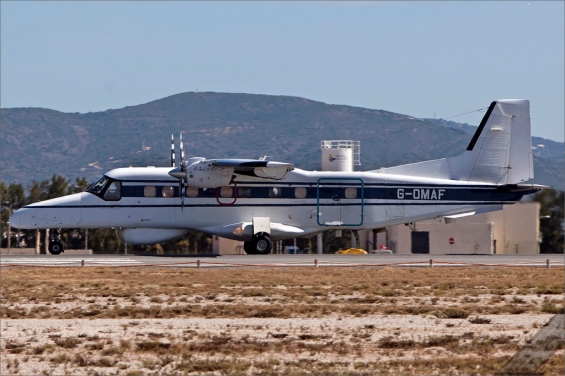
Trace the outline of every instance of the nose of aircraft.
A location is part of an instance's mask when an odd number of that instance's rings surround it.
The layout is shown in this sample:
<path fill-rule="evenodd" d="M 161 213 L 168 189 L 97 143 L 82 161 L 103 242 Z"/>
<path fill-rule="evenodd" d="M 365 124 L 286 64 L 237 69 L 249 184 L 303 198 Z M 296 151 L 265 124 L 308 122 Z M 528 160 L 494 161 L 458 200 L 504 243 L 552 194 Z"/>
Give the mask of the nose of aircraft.
<path fill-rule="evenodd" d="M 9 218 L 9 222 L 12 227 L 23 229 L 61 228 L 71 228 L 80 226 L 80 213 L 81 193 L 44 201 L 25 206 L 13 213 Z"/>
<path fill-rule="evenodd" d="M 12 214 L 9 218 L 9 223 L 12 227 L 20 229 L 34 228 L 35 224 L 36 226 L 37 209 L 29 207 L 23 207 Z"/>

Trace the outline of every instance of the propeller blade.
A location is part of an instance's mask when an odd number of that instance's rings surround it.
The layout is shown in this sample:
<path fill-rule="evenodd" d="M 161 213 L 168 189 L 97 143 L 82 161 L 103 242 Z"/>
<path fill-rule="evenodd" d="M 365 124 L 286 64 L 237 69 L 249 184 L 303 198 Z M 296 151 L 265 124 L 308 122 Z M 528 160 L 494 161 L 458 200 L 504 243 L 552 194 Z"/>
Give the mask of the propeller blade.
<path fill-rule="evenodd" d="M 174 140 L 174 136 L 172 133 L 171 138 L 171 167 L 176 167 L 175 158 L 175 151 Z"/>
<path fill-rule="evenodd" d="M 185 157 L 184 152 L 184 150 L 182 138 L 182 131 L 179 136 L 180 138 L 180 157 L 181 171 L 184 171 L 185 167 L 184 162 Z"/>

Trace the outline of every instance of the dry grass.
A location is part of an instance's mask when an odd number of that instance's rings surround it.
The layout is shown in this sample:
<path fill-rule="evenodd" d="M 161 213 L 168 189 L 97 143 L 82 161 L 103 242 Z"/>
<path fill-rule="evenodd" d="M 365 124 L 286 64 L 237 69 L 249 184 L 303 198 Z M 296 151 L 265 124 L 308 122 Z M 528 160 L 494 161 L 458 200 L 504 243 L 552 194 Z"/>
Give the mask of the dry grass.
<path fill-rule="evenodd" d="M 334 269 L 167 269 L 59 268 L 55 269 L 5 269 L 0 276 L 2 294 L 0 311 L 4 334 L 8 324 L 29 319 L 55 319 L 62 324 L 40 330 L 24 329 L 18 337 L 2 339 L 2 374 L 119 374 L 135 376 L 149 374 L 185 375 L 214 373 L 255 375 L 302 374 L 354 375 L 393 374 L 493 374 L 529 339 L 539 330 L 550 314 L 563 312 L 563 269 L 503 268 Z M 543 367 L 546 374 L 564 374 L 563 349 Z M 213 330 L 187 324 L 202 319 L 206 321 L 231 319 Z M 113 319 L 114 327 L 94 332 L 90 329 L 100 319 Z M 527 324 L 515 319 L 526 315 L 544 318 Z M 374 322 L 377 317 L 404 324 L 381 326 Z M 428 328 L 417 333 L 411 326 L 414 319 L 414 326 Z M 83 329 L 71 327 L 80 321 Z M 332 317 L 332 325 L 324 322 Z"/>
<path fill-rule="evenodd" d="M 359 316 L 370 314 L 431 314 L 445 318 L 462 318 L 483 314 L 559 313 L 563 305 L 549 302 L 540 305 L 536 298 L 543 295 L 563 295 L 563 269 L 516 268 L 512 269 L 451 268 L 393 269 L 358 269 L 354 271 L 342 269 L 227 270 L 161 269 L 131 269 L 123 271 L 110 268 L 57 268 L 56 280 L 51 269 L 18 269 L 4 270 L 1 277 L 2 299 L 0 314 L 2 318 L 160 318 L 187 317 L 313 317 L 334 312 L 344 315 Z"/>

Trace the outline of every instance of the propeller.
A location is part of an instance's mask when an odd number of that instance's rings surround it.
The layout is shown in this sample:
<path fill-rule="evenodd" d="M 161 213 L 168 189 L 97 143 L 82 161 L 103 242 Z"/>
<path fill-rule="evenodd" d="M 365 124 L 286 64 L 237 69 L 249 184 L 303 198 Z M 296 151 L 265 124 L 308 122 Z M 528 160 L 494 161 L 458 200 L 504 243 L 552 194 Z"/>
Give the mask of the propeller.
<path fill-rule="evenodd" d="M 179 185 L 178 189 L 179 195 L 181 199 L 181 212 L 184 208 L 184 200 L 186 188 L 186 168 L 184 158 L 184 149 L 182 139 L 182 133 L 180 133 L 179 141 L 180 151 L 180 166 L 176 167 L 174 135 L 171 136 L 171 166 L 173 169 L 168 173 L 178 179 L 179 179 Z"/>
<path fill-rule="evenodd" d="M 184 160 L 184 150 L 182 138 L 182 131 L 179 135 L 180 160 L 180 164 L 181 172 L 186 178 L 186 168 Z M 181 196 L 181 212 L 183 211 L 184 207 L 184 201 L 186 186 L 186 182 L 185 178 L 179 180 L 179 192 Z"/>
<path fill-rule="evenodd" d="M 175 149 L 174 140 L 174 136 L 172 133 L 171 138 L 171 167 L 176 167 L 175 158 Z"/>
<path fill-rule="evenodd" d="M 185 157 L 184 152 L 184 148 L 182 138 L 182 133 L 179 134 L 180 139 L 179 144 L 180 149 L 181 167 L 181 171 L 185 172 L 184 171 L 185 169 L 184 160 Z"/>

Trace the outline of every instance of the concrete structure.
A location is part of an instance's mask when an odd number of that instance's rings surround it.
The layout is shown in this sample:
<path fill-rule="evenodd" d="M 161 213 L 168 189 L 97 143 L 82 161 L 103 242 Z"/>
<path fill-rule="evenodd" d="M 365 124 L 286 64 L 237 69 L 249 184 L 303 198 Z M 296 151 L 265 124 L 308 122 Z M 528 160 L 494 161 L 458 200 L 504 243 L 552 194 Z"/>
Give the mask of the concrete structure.
<path fill-rule="evenodd" d="M 529 203 L 518 203 L 514 205 L 505 205 L 503 210 L 455 219 L 454 223 L 445 223 L 444 219 L 429 220 L 415 223 L 412 227 L 401 225 L 387 227 L 386 232 L 376 234 L 374 244 L 366 243 L 372 249 L 378 249 L 380 245 L 388 246 L 394 253 L 403 254 L 420 253 L 441 254 L 539 254 L 539 216 L 540 204 L 535 202 Z"/>

